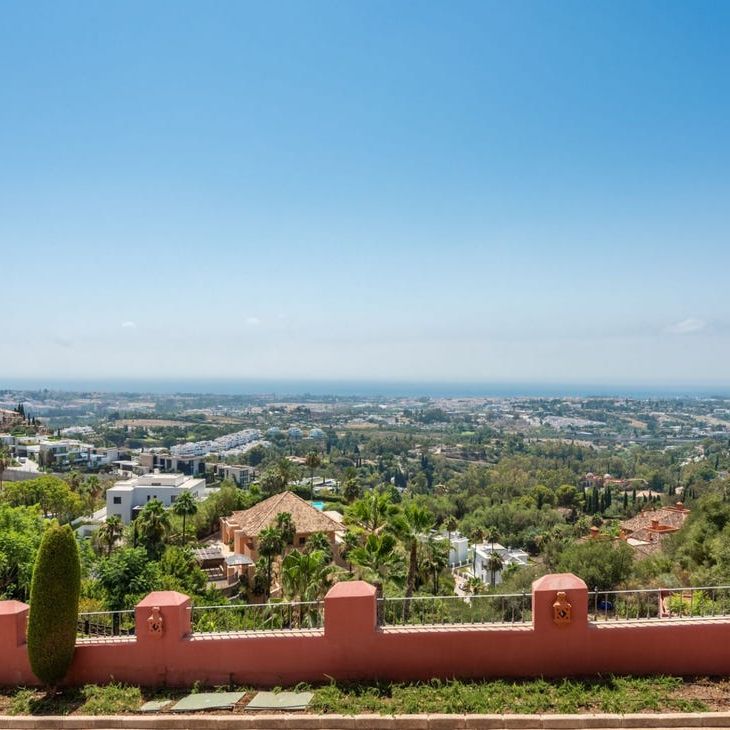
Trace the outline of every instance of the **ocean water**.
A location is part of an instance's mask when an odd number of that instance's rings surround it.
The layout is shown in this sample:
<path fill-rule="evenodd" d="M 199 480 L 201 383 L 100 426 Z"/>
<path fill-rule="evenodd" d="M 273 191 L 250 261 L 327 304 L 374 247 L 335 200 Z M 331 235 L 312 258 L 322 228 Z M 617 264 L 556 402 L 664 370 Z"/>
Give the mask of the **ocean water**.
<path fill-rule="evenodd" d="M 42 379 L 4 378 L 0 377 L 0 390 L 38 390 L 43 389 L 82 392 L 135 393 L 166 394 L 261 395 L 283 396 L 306 395 L 314 396 L 383 397 L 582 397 L 598 396 L 643 398 L 678 397 L 730 397 L 730 384 L 618 384 L 511 382 L 457 382 L 435 381 L 429 382 L 341 380 L 193 379 Z"/>

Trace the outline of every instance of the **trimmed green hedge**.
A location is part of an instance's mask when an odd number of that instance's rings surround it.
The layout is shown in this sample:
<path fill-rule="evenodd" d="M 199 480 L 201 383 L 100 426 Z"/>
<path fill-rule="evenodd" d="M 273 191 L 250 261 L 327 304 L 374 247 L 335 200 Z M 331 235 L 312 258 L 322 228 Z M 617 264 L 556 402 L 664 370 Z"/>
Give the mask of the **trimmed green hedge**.
<path fill-rule="evenodd" d="M 31 667 L 37 678 L 52 686 L 64 679 L 74 655 L 77 627 L 81 572 L 78 548 L 74 533 L 68 525 L 61 527 L 55 524 L 44 533 L 37 555 L 32 579 L 28 631 L 28 650 Z"/>

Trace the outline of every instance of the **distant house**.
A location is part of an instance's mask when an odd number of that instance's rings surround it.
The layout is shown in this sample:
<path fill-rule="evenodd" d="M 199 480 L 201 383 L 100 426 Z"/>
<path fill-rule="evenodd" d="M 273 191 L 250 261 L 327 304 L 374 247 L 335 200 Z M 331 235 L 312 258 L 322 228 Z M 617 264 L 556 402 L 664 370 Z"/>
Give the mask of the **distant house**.
<path fill-rule="evenodd" d="M 250 509 L 236 512 L 227 517 L 221 518 L 221 538 L 224 543 L 232 546 L 233 553 L 248 557 L 255 562 L 258 558 L 258 540 L 260 534 L 265 528 L 276 525 L 277 515 L 284 513 L 290 513 L 296 531 L 293 542 L 294 547 L 301 548 L 312 533 L 323 532 L 328 536 L 334 554 L 335 548 L 335 533 L 342 531 L 344 527 L 325 513 L 313 507 L 306 501 L 289 490 L 275 495 L 259 503 Z"/>
<path fill-rule="evenodd" d="M 229 480 L 235 483 L 238 487 L 247 488 L 254 480 L 256 476 L 256 472 L 253 467 L 246 465 L 234 465 L 222 463 L 208 463 L 206 466 L 206 471 L 223 480 Z"/>
<path fill-rule="evenodd" d="M 667 535 L 674 533 L 681 529 L 691 512 L 682 502 L 678 502 L 673 506 L 645 511 L 630 519 L 620 523 L 620 538 L 642 554 L 649 555 L 658 551 Z"/>
<path fill-rule="evenodd" d="M 205 491 L 205 479 L 191 477 L 183 474 L 148 474 L 127 480 L 118 482 L 106 492 L 107 510 L 107 516 L 117 515 L 121 518 L 123 523 L 128 524 L 144 506 L 148 502 L 153 499 L 157 499 L 166 507 L 170 507 L 180 495 L 187 492 L 191 494 L 197 499 L 201 499 Z"/>
<path fill-rule="evenodd" d="M 579 482 L 580 486 L 584 489 L 603 488 L 604 477 L 600 475 L 597 475 L 589 471 Z"/>
<path fill-rule="evenodd" d="M 29 459 L 35 462 L 40 466 L 45 466 L 56 470 L 79 467 L 94 469 L 111 464 L 115 460 L 119 459 L 119 449 L 113 447 L 109 448 L 95 446 L 73 439 L 58 439 L 40 435 L 11 437 L 2 440 L 10 447 L 12 455 L 18 459 Z"/>
<path fill-rule="evenodd" d="M 431 533 L 434 540 L 448 542 L 449 548 L 448 564 L 451 568 L 466 564 L 469 559 L 469 543 L 467 538 L 456 531 L 452 532 L 445 532 L 437 534 Z M 428 536 L 423 536 L 424 542 Z"/>
<path fill-rule="evenodd" d="M 4 409 L 0 409 L 0 428 L 11 428 L 23 422 L 23 416 L 16 411 Z"/>
<path fill-rule="evenodd" d="M 511 565 L 526 566 L 529 561 L 529 554 L 524 550 L 505 547 L 498 543 L 483 543 L 474 546 L 475 552 L 475 575 L 485 583 L 499 585 L 502 581 L 502 574 L 503 570 Z M 492 572 L 489 567 L 489 560 L 492 553 L 496 553 L 502 559 L 502 569 L 494 572 L 494 581 L 492 581 Z"/>
<path fill-rule="evenodd" d="M 138 462 L 140 466 L 151 472 L 155 471 L 180 473 L 192 476 L 204 476 L 206 467 L 204 457 L 200 456 L 186 456 L 148 451 L 138 454 Z"/>

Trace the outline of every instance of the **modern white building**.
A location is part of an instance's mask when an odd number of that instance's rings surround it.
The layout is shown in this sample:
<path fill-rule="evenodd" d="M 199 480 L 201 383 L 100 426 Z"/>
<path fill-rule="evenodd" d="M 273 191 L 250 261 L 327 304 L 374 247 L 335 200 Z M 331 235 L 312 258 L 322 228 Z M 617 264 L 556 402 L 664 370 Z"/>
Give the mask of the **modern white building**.
<path fill-rule="evenodd" d="M 95 468 L 110 464 L 115 460 L 119 459 L 119 449 L 114 447 L 110 448 L 99 447 L 72 439 L 58 439 L 41 436 L 10 437 L 8 442 L 13 456 L 19 459 L 26 458 L 50 469 L 58 469 L 78 467 Z"/>
<path fill-rule="evenodd" d="M 253 429 L 246 429 L 241 431 L 222 436 L 212 440 L 185 443 L 173 446 L 170 450 L 171 456 L 205 456 L 211 453 L 225 453 L 254 442 L 260 440 L 261 436 L 260 431 Z"/>
<path fill-rule="evenodd" d="M 450 545 L 449 558 L 449 563 L 450 567 L 461 565 L 468 561 L 469 546 L 468 542 L 468 538 L 455 531 L 449 538 Z"/>
<path fill-rule="evenodd" d="M 256 476 L 256 472 L 253 467 L 246 465 L 233 465 L 222 463 L 209 463 L 205 465 L 206 472 L 210 473 L 223 480 L 229 480 L 233 482 L 240 488 L 248 488 Z"/>
<path fill-rule="evenodd" d="M 489 585 L 493 582 L 496 586 L 502 582 L 502 571 L 507 567 L 511 565 L 516 565 L 523 566 L 528 564 L 529 560 L 529 554 L 523 550 L 519 549 L 506 548 L 498 543 L 486 543 L 474 545 L 475 553 L 475 575 L 485 583 Z M 495 571 L 494 576 L 494 581 L 492 581 L 492 572 L 489 567 L 489 558 L 493 552 L 498 554 L 502 562 L 502 569 Z"/>
<path fill-rule="evenodd" d="M 448 541 L 449 545 L 449 551 L 448 564 L 450 569 L 467 563 L 469 558 L 469 547 L 468 538 L 455 531 L 450 533 L 445 532 L 437 534 L 431 533 L 432 538 L 439 541 Z M 423 540 L 429 539 L 424 535 Z"/>
<path fill-rule="evenodd" d="M 197 478 L 182 474 L 147 474 L 127 480 L 118 482 L 106 492 L 107 510 L 107 516 L 118 515 L 125 524 L 129 523 L 144 506 L 148 502 L 153 499 L 157 499 L 166 507 L 170 507 L 181 494 L 189 492 L 198 500 L 204 497 L 206 482 L 204 478 Z"/>

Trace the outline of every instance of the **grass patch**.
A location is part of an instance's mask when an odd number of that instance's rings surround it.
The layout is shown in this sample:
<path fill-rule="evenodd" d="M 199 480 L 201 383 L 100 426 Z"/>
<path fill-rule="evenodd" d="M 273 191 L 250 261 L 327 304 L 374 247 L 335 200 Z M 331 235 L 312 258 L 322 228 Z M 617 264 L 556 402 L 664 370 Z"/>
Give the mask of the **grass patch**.
<path fill-rule="evenodd" d="M 707 711 L 707 706 L 699 700 L 682 698 L 683 679 L 671 677 L 637 678 L 611 677 L 591 680 L 550 680 L 509 681 L 501 680 L 470 682 L 433 680 L 429 682 L 409 683 L 333 684 L 315 689 L 312 710 L 317 712 L 353 714 L 364 713 L 397 714 L 432 713 L 522 714 L 595 712 L 616 713 L 678 711 Z"/>
<path fill-rule="evenodd" d="M 142 692 L 139 687 L 129 686 L 116 683 L 105 685 L 87 685 L 82 688 L 65 688 L 56 692 L 47 692 L 41 689 L 21 688 L 0 697 L 0 714 L 17 715 L 67 715 L 71 714 L 92 715 L 113 715 L 137 711 L 143 702 Z"/>
<path fill-rule="evenodd" d="M 314 691 L 310 712 L 349 714 L 369 713 L 384 714 L 445 713 L 512 714 L 571 713 L 701 712 L 711 710 L 726 710 L 730 705 L 730 683 L 725 679 L 660 677 L 639 678 L 610 676 L 590 679 L 536 680 L 444 681 L 440 680 L 412 683 L 373 682 L 369 683 L 335 683 L 319 686 L 297 685 L 293 691 Z M 207 688 L 197 684 L 189 689 L 141 689 L 135 686 L 112 683 L 107 685 L 87 685 L 82 688 L 67 688 L 52 694 L 40 689 L 22 688 L 0 691 L 0 714 L 21 715 L 112 715 L 136 712 L 145 700 L 165 698 L 176 700 L 192 691 L 234 691 L 235 687 Z M 254 695 L 252 688 L 237 688 L 247 692 L 247 699 Z M 233 712 L 240 712 L 244 709 L 239 705 Z"/>
<path fill-rule="evenodd" d="M 2 697 L 0 703 L 0 711 L 10 715 L 67 715 L 73 713 L 81 702 L 81 694 L 79 689 L 71 688 L 56 692 L 48 692 L 42 689 L 28 688 L 20 688 Z"/>
<path fill-rule="evenodd" d="M 78 710 L 79 714 L 90 715 L 113 715 L 133 712 L 139 709 L 143 703 L 142 693 L 139 687 L 113 683 L 105 686 L 93 685 L 87 685 L 81 690 L 84 701 Z"/>

